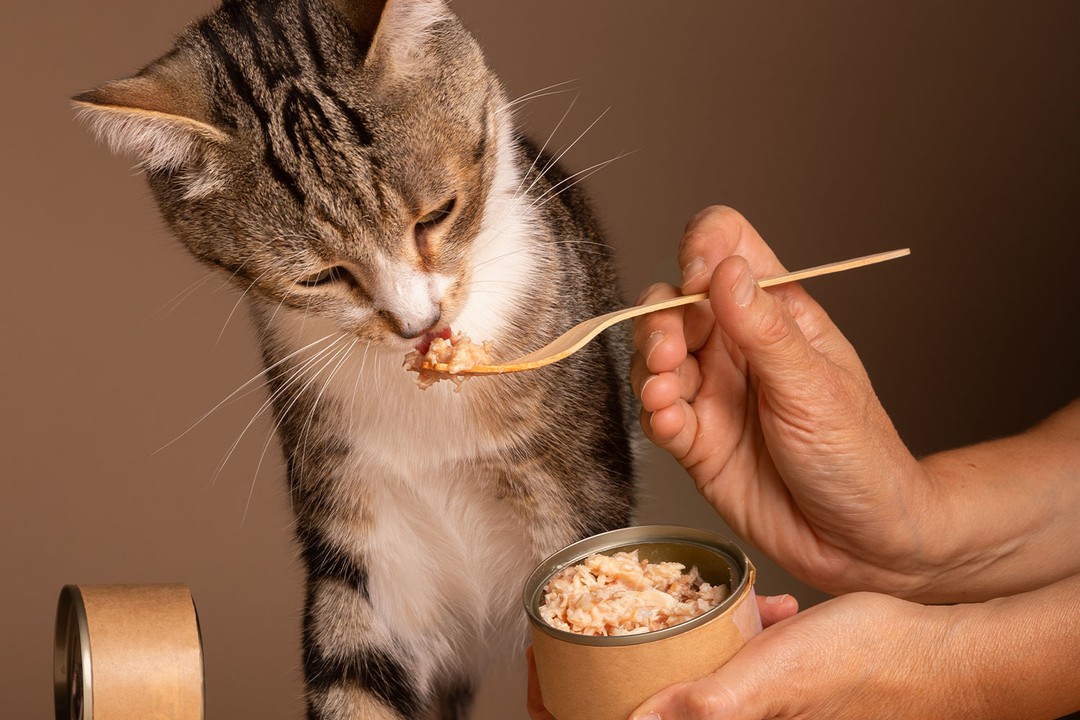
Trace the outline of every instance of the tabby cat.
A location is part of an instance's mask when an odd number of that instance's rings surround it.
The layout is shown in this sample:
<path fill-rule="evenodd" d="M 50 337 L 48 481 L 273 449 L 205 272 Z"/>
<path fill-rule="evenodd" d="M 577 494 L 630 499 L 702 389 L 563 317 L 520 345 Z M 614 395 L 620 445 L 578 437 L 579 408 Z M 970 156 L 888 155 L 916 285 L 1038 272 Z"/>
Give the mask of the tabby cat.
<path fill-rule="evenodd" d="M 245 293 L 259 339 L 287 472 L 298 542 L 308 574 L 303 631 L 303 661 L 309 719 L 466 717 L 475 683 L 485 666 L 523 648 L 526 627 L 520 597 L 526 573 L 543 557 L 577 538 L 628 524 L 633 507 L 632 402 L 628 387 L 628 337 L 617 328 L 562 363 L 529 373 L 476 379 L 420 390 L 401 364 L 407 352 L 451 328 L 495 343 L 496 360 L 532 350 L 574 323 L 620 305 L 614 264 L 586 202 L 570 177 L 513 128 L 511 106 L 474 40 L 440 0 L 228 0 L 184 31 L 173 49 L 130 78 L 106 84 L 73 99 L 83 118 L 116 150 L 137 156 L 168 225 L 195 257 L 226 272 Z"/>

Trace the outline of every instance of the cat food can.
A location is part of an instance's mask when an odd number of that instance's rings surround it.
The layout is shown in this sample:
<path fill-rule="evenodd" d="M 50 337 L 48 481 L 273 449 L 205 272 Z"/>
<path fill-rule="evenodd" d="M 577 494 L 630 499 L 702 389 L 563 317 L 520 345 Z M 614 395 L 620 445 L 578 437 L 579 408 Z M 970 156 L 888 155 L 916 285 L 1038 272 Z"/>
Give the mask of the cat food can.
<path fill-rule="evenodd" d="M 701 678 L 717 669 L 762 628 L 754 592 L 755 569 L 743 551 L 728 539 L 709 531 L 676 526 L 654 525 L 631 527 L 603 533 L 572 544 L 544 560 L 528 578 L 522 595 L 528 618 L 539 683 L 546 708 L 559 720 L 624 720 L 638 705 L 656 692 L 675 683 Z M 653 563 L 678 561 L 688 570 L 696 566 L 703 580 L 713 585 L 725 584 L 729 591 L 727 599 L 698 617 L 664 629 L 636 634 L 609 636 L 584 635 L 555 628 L 542 619 L 539 608 L 545 601 L 545 585 L 563 568 L 578 564 L 594 553 L 610 554 L 637 550 L 639 558 Z"/>
<path fill-rule="evenodd" d="M 63 588 L 58 602 L 54 646 L 54 691 L 56 720 L 204 720 L 204 680 L 202 643 L 197 613 L 188 587 L 174 584 L 142 585 L 68 585 Z"/>

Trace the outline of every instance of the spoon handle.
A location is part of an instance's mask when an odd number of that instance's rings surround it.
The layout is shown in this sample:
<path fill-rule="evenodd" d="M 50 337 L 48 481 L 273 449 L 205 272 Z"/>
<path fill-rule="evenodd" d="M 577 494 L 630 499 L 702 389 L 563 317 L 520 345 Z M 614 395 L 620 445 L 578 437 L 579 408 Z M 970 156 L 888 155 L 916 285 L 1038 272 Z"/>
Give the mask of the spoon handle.
<path fill-rule="evenodd" d="M 761 279 L 757 281 L 759 286 L 764 288 L 810 278 L 844 271 L 896 259 L 910 254 L 910 248 L 903 248 L 825 264 Z M 703 292 L 650 303 L 609 313 L 611 317 L 619 316 L 621 320 L 658 311 L 706 300 L 709 296 L 708 292 Z"/>

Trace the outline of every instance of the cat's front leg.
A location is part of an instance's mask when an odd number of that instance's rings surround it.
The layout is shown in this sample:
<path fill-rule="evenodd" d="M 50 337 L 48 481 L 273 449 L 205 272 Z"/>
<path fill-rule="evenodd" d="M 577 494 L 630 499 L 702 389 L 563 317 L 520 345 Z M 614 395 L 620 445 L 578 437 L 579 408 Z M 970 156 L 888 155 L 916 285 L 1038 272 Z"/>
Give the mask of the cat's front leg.
<path fill-rule="evenodd" d="M 304 638 L 304 668 L 309 720 L 412 720 L 430 715 L 417 675 L 415 659 L 409 657 L 402 644 L 378 631 L 366 585 L 366 576 L 342 559 L 324 564 L 338 572 L 327 573 L 324 568 L 310 568 L 303 628 Z"/>
<path fill-rule="evenodd" d="M 307 590 L 303 626 L 304 670 L 309 720 L 463 720 L 468 717 L 473 697 L 473 681 L 461 663 L 439 662 L 434 648 L 448 646 L 447 638 L 430 635 L 428 644 L 418 640 L 419 631 L 410 637 L 403 637 L 386 616 L 381 616 L 372 601 L 367 567 L 351 553 L 326 540 L 322 533 L 311 529 L 314 523 L 302 523 L 298 537 L 308 572 Z"/>

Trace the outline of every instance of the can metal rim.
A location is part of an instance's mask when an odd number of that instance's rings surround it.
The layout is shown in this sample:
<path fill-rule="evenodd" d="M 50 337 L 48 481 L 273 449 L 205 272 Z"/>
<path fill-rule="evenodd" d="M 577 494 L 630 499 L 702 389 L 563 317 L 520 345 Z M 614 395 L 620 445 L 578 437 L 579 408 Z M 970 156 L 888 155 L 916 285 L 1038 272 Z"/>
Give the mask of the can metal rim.
<path fill-rule="evenodd" d="M 89 632 L 85 605 L 78 586 L 66 585 L 62 589 L 58 603 L 54 641 L 54 695 L 56 715 L 58 719 L 70 718 L 80 720 L 93 718 L 92 668 Z"/>
<path fill-rule="evenodd" d="M 598 534 L 574 543 L 552 554 L 537 566 L 526 581 L 522 599 L 532 626 L 558 639 L 578 644 L 600 646 L 624 646 L 656 641 L 691 630 L 709 622 L 739 602 L 747 592 L 751 565 L 745 553 L 734 543 L 718 533 L 694 528 L 671 525 L 646 525 L 623 528 Z M 544 587 L 551 576 L 563 568 L 577 563 L 594 553 L 612 551 L 629 546 L 669 543 L 698 546 L 712 552 L 727 562 L 732 572 L 731 593 L 722 603 L 697 617 L 669 628 L 633 635 L 605 636 L 589 636 L 562 630 L 551 626 L 540 617 L 539 610 Z"/>

